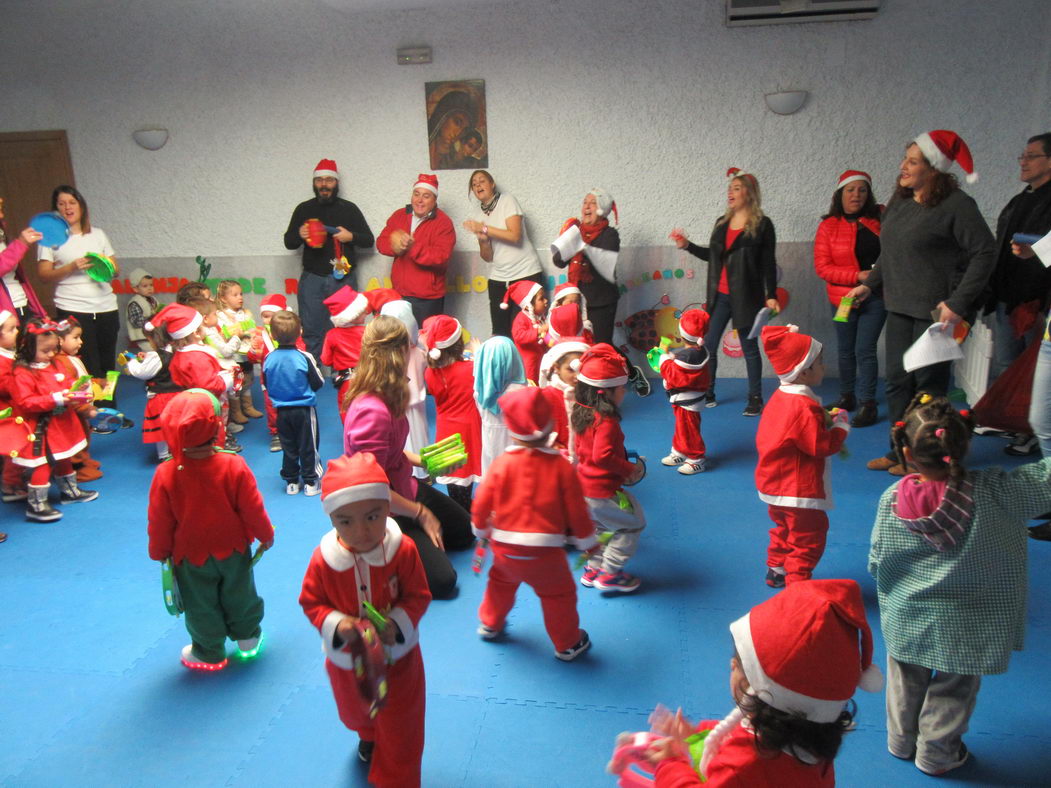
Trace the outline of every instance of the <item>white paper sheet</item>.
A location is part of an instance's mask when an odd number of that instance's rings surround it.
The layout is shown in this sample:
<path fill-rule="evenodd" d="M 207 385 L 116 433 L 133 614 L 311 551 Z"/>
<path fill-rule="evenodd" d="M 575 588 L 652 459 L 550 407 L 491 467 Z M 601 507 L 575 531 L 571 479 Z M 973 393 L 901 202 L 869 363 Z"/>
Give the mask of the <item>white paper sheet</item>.
<path fill-rule="evenodd" d="M 903 355 L 903 365 L 906 372 L 912 372 L 917 369 L 939 363 L 963 358 L 964 354 L 962 349 L 953 336 L 953 327 L 945 323 L 934 323 L 923 333 Z"/>
<path fill-rule="evenodd" d="M 1049 233 L 1031 246 L 1034 252 L 1045 266 L 1051 268 L 1051 233 Z"/>
<path fill-rule="evenodd" d="M 763 307 L 757 314 L 750 331 L 747 337 L 749 340 L 758 338 L 763 327 L 768 324 L 774 315 L 770 307 Z"/>
<path fill-rule="evenodd" d="M 565 230 L 551 245 L 550 249 L 553 256 L 557 252 L 564 262 L 568 262 L 570 259 L 583 250 L 585 245 L 578 225 L 574 224 Z"/>

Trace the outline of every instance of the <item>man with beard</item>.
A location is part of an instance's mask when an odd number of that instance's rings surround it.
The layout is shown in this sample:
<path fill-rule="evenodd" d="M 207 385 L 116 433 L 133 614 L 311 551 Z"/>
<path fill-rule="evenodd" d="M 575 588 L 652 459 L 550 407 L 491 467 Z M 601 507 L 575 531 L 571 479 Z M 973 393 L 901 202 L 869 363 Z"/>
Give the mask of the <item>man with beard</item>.
<path fill-rule="evenodd" d="M 340 281 L 332 276 L 334 265 L 344 256 L 353 267 L 356 256 L 356 248 L 368 249 L 374 245 L 374 237 L 362 213 L 355 204 L 339 197 L 339 175 L 335 161 L 323 158 L 317 165 L 313 174 L 313 189 L 315 197 L 296 206 L 284 236 L 284 244 L 290 251 L 303 246 L 302 259 L 303 270 L 298 285 L 298 303 L 304 338 L 308 350 L 316 359 L 320 358 L 325 335 L 331 326 L 329 313 L 323 302 L 339 288 L 348 284 L 356 288 L 354 269 Z M 324 243 L 315 249 L 306 243 L 308 236 L 307 221 L 311 219 L 317 219 L 325 226 L 336 228 L 336 232 L 325 236 Z"/>

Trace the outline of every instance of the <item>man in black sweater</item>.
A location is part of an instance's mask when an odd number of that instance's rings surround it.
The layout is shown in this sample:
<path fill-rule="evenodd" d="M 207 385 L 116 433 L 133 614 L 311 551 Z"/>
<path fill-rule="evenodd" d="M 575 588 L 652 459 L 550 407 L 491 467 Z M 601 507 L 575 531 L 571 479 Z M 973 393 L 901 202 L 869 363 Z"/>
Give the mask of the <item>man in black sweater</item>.
<path fill-rule="evenodd" d="M 313 190 L 316 197 L 296 205 L 284 236 L 284 243 L 287 249 L 292 250 L 302 247 L 302 269 L 298 289 L 298 304 L 304 340 L 308 350 L 316 359 L 320 358 L 325 336 L 331 326 L 329 313 L 323 301 L 346 283 L 356 288 L 356 277 L 353 269 L 357 248 L 366 249 L 373 247 L 374 237 L 362 213 L 354 203 L 339 197 L 339 176 L 335 161 L 323 158 L 315 169 L 313 176 Z M 326 233 L 323 244 L 316 248 L 307 243 L 309 234 L 307 222 L 311 219 L 317 219 L 325 226 L 336 230 L 332 233 Z M 340 281 L 333 277 L 333 268 L 344 256 L 352 267 L 350 273 Z"/>

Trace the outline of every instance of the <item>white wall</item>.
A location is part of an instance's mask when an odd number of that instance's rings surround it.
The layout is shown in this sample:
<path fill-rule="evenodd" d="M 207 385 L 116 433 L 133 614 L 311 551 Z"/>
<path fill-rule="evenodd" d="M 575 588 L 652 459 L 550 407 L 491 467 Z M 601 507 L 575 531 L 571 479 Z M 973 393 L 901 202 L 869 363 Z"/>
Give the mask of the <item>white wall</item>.
<path fill-rule="evenodd" d="M 414 175 L 428 168 L 422 83 L 439 79 L 480 78 L 486 80 L 491 171 L 526 207 L 533 240 L 543 247 L 591 186 L 602 185 L 617 197 L 628 273 L 665 244 L 669 227 L 683 225 L 703 239 L 722 208 L 725 168 L 736 164 L 759 175 L 766 209 L 776 224 L 797 321 L 823 335 L 829 327 L 819 288 L 808 271 L 808 243 L 840 170 L 856 166 L 874 173 L 878 197 L 887 196 L 904 143 L 919 130 L 951 127 L 971 144 L 982 180 L 969 190 L 990 219 L 1018 187 L 1014 157 L 1027 136 L 1050 128 L 1051 17 L 1043 0 L 888 0 L 874 21 L 728 29 L 723 25 L 723 0 L 497 2 L 439 10 L 345 13 L 317 0 L 142 0 L 134 4 L 37 0 L 4 8 L 4 87 L 0 131 L 67 128 L 78 184 L 123 259 L 232 258 L 230 273 L 283 267 L 281 236 L 294 203 L 308 196 L 311 167 L 324 154 L 340 162 L 344 195 L 356 201 L 377 233 L 389 212 L 406 201 Z M 442 206 L 458 224 L 467 212 L 466 171 L 441 171 Z M 807 106 L 791 118 L 771 114 L 761 96 L 780 87 L 811 90 Z M 171 129 L 171 141 L 158 153 L 143 152 L 129 139 L 132 129 L 154 123 Z M 433 46 L 435 63 L 421 67 L 397 66 L 394 48 L 419 42 Z M 629 309 L 660 296 L 660 282 L 638 287 Z M 679 304 L 704 297 L 693 284 L 675 296 Z M 469 304 L 472 315 L 485 304 L 479 295 Z M 466 266 L 472 242 L 461 238 Z"/>

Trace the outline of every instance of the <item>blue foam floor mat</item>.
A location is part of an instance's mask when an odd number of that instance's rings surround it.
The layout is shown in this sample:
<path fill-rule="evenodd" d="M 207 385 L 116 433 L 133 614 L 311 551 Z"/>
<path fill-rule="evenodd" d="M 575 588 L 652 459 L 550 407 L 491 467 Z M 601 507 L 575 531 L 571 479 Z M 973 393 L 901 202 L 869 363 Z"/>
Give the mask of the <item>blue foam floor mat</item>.
<path fill-rule="evenodd" d="M 91 451 L 104 464 L 99 501 L 67 508 L 65 519 L 53 524 L 27 524 L 20 504 L 0 507 L 0 528 L 10 535 L 0 550 L 0 784 L 14 786 L 239 786 L 280 785 L 365 786 L 364 772 L 355 758 L 357 737 L 339 724 L 323 668 L 318 639 L 296 602 L 309 553 L 329 526 L 318 499 L 286 495 L 263 423 L 255 420 L 240 436 L 277 530 L 276 546 L 257 567 L 257 585 L 266 602 L 264 654 L 253 663 L 233 665 L 221 674 L 194 675 L 178 664 L 179 650 L 188 640 L 182 621 L 166 615 L 161 601 L 158 565 L 146 555 L 145 510 L 155 462 L 136 429 L 94 438 Z M 767 512 L 753 490 L 755 419 L 743 419 L 744 381 L 720 381 L 720 406 L 702 414 L 712 470 L 689 479 L 659 465 L 673 429 L 669 409 L 659 391 L 643 401 L 630 394 L 625 404 L 627 443 L 649 459 L 649 475 L 636 489 L 649 523 L 631 568 L 645 583 L 636 595 L 612 596 L 581 588 L 578 609 L 595 645 L 587 656 L 569 665 L 554 660 L 536 598 L 525 588 L 509 620 L 506 638 L 483 643 L 474 632 L 485 581 L 472 576 L 469 551 L 451 555 L 461 579 L 457 598 L 433 603 L 421 626 L 428 687 L 424 786 L 614 786 L 604 769 L 617 732 L 642 729 L 654 704 L 680 705 L 695 719 L 728 713 L 729 623 L 774 592 L 764 586 Z M 941 781 L 961 785 L 1049 785 L 1043 754 L 1051 744 L 1047 654 L 1051 652 L 1051 544 L 1031 542 L 1031 589 L 1026 651 L 1015 655 L 1007 675 L 986 678 L 967 738 L 974 760 Z M 892 478 L 864 470 L 864 462 L 886 448 L 886 422 L 850 434 L 850 458 L 831 462 L 835 500 L 828 546 L 816 577 L 852 577 L 861 582 L 876 633 L 878 661 L 884 659 L 873 585 L 864 568 L 875 503 Z M 883 696 L 858 693 L 858 729 L 847 737 L 836 765 L 839 784 L 852 786 L 925 785 L 931 779 L 886 753 Z M 338 455 L 342 444 L 333 393 L 325 388 L 319 409 L 322 457 Z M 1002 453 L 1003 439 L 975 438 L 970 465 L 1018 465 Z M 131 380 L 121 382 L 121 406 L 138 422 L 144 397 Z M 827 399 L 834 396 L 834 382 L 822 388 Z"/>

